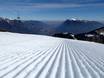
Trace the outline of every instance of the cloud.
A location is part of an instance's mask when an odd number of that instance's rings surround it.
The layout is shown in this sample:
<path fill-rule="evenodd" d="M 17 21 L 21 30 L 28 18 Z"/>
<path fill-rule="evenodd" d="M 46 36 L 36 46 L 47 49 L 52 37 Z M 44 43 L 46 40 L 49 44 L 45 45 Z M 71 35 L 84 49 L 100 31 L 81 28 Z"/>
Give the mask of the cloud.
<path fill-rule="evenodd" d="M 72 3 L 74 4 L 70 3 L 17 3 L 15 4 L 6 4 L 0 5 L 0 9 L 23 9 L 21 10 L 26 9 L 55 9 L 68 8 L 73 8 L 86 7 L 90 7 L 88 6 L 95 7 L 104 7 L 104 3 L 90 3 L 84 4 L 76 3 L 78 4 Z"/>
<path fill-rule="evenodd" d="M 52 3 L 54 4 L 48 3 L 49 4 L 45 3 L 47 4 L 33 4 L 32 7 L 37 8 L 67 8 L 80 7 L 80 5 L 78 4 L 71 4 L 65 3 L 61 4 L 57 3 Z"/>
<path fill-rule="evenodd" d="M 100 3 L 90 4 L 92 3 L 86 4 L 76 4 L 64 3 L 60 4 L 56 3 L 52 4 L 33 4 L 32 7 L 37 8 L 74 8 L 83 7 L 94 6 L 98 6 L 96 7 L 100 6 L 104 6 L 104 3 Z"/>

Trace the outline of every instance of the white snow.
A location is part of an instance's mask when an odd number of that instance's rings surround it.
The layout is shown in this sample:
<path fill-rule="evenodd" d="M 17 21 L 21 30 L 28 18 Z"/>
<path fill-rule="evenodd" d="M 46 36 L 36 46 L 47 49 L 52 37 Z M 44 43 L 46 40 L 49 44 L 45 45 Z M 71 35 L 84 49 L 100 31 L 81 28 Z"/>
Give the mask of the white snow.
<path fill-rule="evenodd" d="M 0 78 L 104 78 L 104 45 L 102 44 L 92 42 L 88 42 L 75 40 L 66 39 L 50 37 L 49 36 L 35 35 L 21 34 L 5 32 L 0 32 Z"/>
<path fill-rule="evenodd" d="M 74 18 L 71 18 L 71 20 L 76 21 L 78 19 Z"/>

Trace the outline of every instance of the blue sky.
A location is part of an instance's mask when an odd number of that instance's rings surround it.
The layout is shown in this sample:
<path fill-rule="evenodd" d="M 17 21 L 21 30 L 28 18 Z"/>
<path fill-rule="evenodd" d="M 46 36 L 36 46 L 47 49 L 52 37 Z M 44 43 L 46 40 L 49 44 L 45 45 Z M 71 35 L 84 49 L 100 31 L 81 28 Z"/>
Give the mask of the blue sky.
<path fill-rule="evenodd" d="M 0 16 L 2 17 L 6 17 L 14 19 L 19 15 L 22 18 L 20 19 L 31 20 L 62 20 L 74 18 L 78 19 L 95 20 L 101 21 L 104 20 L 104 0 L 0 0 Z"/>

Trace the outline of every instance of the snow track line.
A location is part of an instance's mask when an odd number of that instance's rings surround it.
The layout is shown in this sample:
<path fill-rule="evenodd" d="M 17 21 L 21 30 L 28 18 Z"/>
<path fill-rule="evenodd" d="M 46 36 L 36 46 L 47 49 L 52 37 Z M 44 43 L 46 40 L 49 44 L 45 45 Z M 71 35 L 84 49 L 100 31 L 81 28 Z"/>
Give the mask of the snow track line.
<path fill-rule="evenodd" d="M 71 47 L 67 47 L 71 49 L 69 49 L 69 54 L 71 58 L 72 62 L 72 65 L 74 74 L 74 78 L 83 78 L 83 76 L 81 72 L 81 70 L 77 62 L 73 53 L 73 51 Z"/>
<path fill-rule="evenodd" d="M 66 64 L 65 68 L 66 66 L 66 74 L 65 72 L 66 78 L 74 78 L 74 74 L 72 65 L 72 61 L 70 56 L 68 47 L 70 47 L 66 44 L 68 43 L 66 41 L 65 50 L 66 54 L 65 57 L 66 61 L 65 66 Z M 70 73 L 69 74 L 69 72 L 70 72 Z"/>
<path fill-rule="evenodd" d="M 21 61 L 21 60 L 26 59 L 26 57 L 30 56 L 29 55 L 25 55 L 25 56 L 19 59 L 17 58 L 19 57 L 15 57 L 15 60 L 12 60 L 12 62 L 9 61 L 9 62 L 4 63 L 4 65 L 2 64 L 3 67 L 0 67 L 0 71 L 5 69 L 14 64 Z M 40 53 L 41 53 L 41 52 L 40 51 Z M 39 54 L 39 53 L 38 52 L 38 54 Z M 5 67 L 5 65 L 6 65 L 6 66 Z"/>
<path fill-rule="evenodd" d="M 93 68 L 93 72 L 96 72 L 97 76 L 93 75 L 96 76 L 93 78 L 97 78 L 95 77 L 99 78 L 103 78 L 102 74 L 104 73 L 100 74 L 102 73 L 98 71 L 102 71 L 100 70 L 99 69 L 93 62 L 94 61 L 90 61 L 92 60 L 88 58 L 90 57 L 87 57 L 85 53 L 83 51 L 87 52 L 85 51 L 87 50 L 83 50 L 76 47 L 76 49 L 78 52 L 79 54 L 81 52 L 80 56 L 82 54 L 81 58 L 82 57 L 85 56 L 86 60 L 87 63 L 88 61 L 88 63 L 91 67 L 92 70 Z M 86 64 L 85 63 L 85 65 L 86 65 Z"/>
<path fill-rule="evenodd" d="M 42 77 L 46 78 L 47 74 L 47 72 L 49 75 L 50 73 L 48 73 L 49 71 L 49 68 L 52 69 L 50 66 L 53 66 L 51 65 L 53 60 L 54 63 L 55 60 L 53 59 L 56 59 L 60 51 L 60 48 L 62 48 L 62 43 L 59 47 L 58 45 L 58 48 L 53 52 L 51 56 L 46 63 L 39 73 L 36 77 L 37 78 L 44 78 Z M 41 75 L 40 76 L 40 74 L 41 74 Z"/>
<path fill-rule="evenodd" d="M 84 78 L 91 78 L 90 74 L 85 66 L 82 61 L 82 60 L 78 55 L 75 49 L 73 48 L 71 48 L 73 51 L 74 56 L 79 67 Z"/>
<path fill-rule="evenodd" d="M 43 56 L 42 55 L 40 60 L 40 58 L 37 58 L 36 62 L 37 61 L 36 63 L 34 60 L 33 64 L 34 62 L 32 69 L 29 69 L 29 67 L 26 67 L 30 70 L 28 72 L 28 69 L 26 75 L 21 75 L 25 77 L 23 78 L 26 78 L 34 69 L 35 71 L 35 69 L 38 65 L 40 63 L 50 54 L 50 52 L 58 48 L 56 47 L 54 48 L 50 51 L 49 50 L 46 52 L 47 54 Z M 20 71 L 18 74 L 13 77 L 14 78 L 17 76 L 19 77 L 17 78 L 19 78 Z M 25 66 L 25 68 L 21 71 L 21 74 L 24 69 L 24 73 L 26 68 Z M 32 65 L 31 63 L 30 65 Z M 20 77 L 21 77 L 21 76 L 20 75 Z"/>
<path fill-rule="evenodd" d="M 25 60 L 22 60 L 23 62 L 19 61 L 20 63 L 19 64 L 15 65 L 16 63 L 14 63 L 14 68 L 13 68 L 13 65 L 12 66 L 10 65 L 11 67 L 8 67 L 11 68 L 9 71 L 8 69 L 6 71 L 4 70 L 3 71 L 5 71 L 5 74 L 1 75 L 1 73 L 0 73 L 0 77 L 4 77 L 6 75 L 10 73 L 14 70 L 17 69 L 18 67 L 27 62 L 27 61 L 30 61 L 32 59 L 32 57 L 34 57 L 34 55 L 28 58 L 27 60 L 25 59 Z M 42 52 L 39 52 L 37 55 L 41 54 Z M 40 57 L 39 55 L 38 57 Z M 35 58 L 34 59 L 35 59 Z M 7 71 L 8 71 L 8 72 Z M 7 72 L 7 73 L 6 73 Z"/>
<path fill-rule="evenodd" d="M 103 65 L 99 59 L 98 58 L 91 55 L 88 56 L 87 52 L 86 55 L 97 67 L 104 73 L 104 69 Z M 88 49 L 87 51 L 89 52 Z M 86 50 L 86 49 L 85 48 L 85 50 Z"/>
<path fill-rule="evenodd" d="M 0 77 L 3 77 L 10 73 L 12 74 L 12 72 L 13 72 L 18 68 L 23 65 L 25 65 L 25 63 L 27 63 L 31 61 L 32 61 L 29 65 L 34 61 L 45 53 L 45 51 L 41 52 L 41 50 L 37 55 L 37 57 L 36 58 L 32 58 L 36 56 L 33 55 L 32 57 L 28 57 L 30 58 L 24 61 L 25 60 L 21 60 L 23 61 L 21 64 L 21 62 L 16 66 L 3 75 Z M 48 50 L 49 50 L 49 49 L 48 48 Z M 41 55 L 40 56 L 40 54 L 41 54 Z M 14 75 L 14 74 L 13 73 L 13 75 Z M 7 76 L 7 78 L 8 78 L 8 77 Z"/>
<path fill-rule="evenodd" d="M 104 77 L 104 72 L 99 68 L 100 67 L 95 64 L 97 63 L 93 63 L 95 62 L 91 60 L 93 59 L 91 59 L 85 54 L 84 54 L 87 58 L 87 60 L 94 70 L 98 73 L 99 73 L 99 74 L 101 77 L 102 78 Z"/>
<path fill-rule="evenodd" d="M 5 69 L 12 65 L 14 65 L 16 63 L 21 61 L 22 59 L 22 61 L 27 58 L 22 58 L 18 59 L 18 58 L 15 60 L 11 62 L 13 63 L 9 62 L 12 63 L 8 65 L 8 62 L 5 67 L 5 64 L 2 68 L 2 70 L 0 67 L 0 71 Z M 26 56 L 24 57 L 28 57 L 30 55 Z M 38 53 L 39 54 L 42 52 Z M 31 57 L 31 58 L 32 58 L 33 57 Z M 29 58 L 30 58 L 30 57 L 29 57 Z"/>
<path fill-rule="evenodd" d="M 64 45 L 61 45 L 60 49 L 55 58 L 54 61 L 51 66 L 49 71 L 47 72 L 50 74 L 47 74 L 46 78 L 55 78 L 56 76 L 59 65 L 59 61 L 61 57 L 62 51 L 61 53 L 62 47 Z"/>
<path fill-rule="evenodd" d="M 55 54 L 57 49 L 58 51 L 59 45 L 56 50 L 55 48 L 48 57 L 47 55 L 47 58 L 38 64 L 37 67 L 34 68 L 35 72 L 34 70 L 31 74 L 30 72 L 30 76 L 29 74 L 28 76 L 35 78 L 33 77 L 38 78 L 39 74 L 42 73 L 43 70 L 50 60 L 51 58 L 54 54 L 54 52 Z M 39 71 L 36 71 L 37 70 Z M 35 74 L 32 74 L 33 73 Z"/>
<path fill-rule="evenodd" d="M 5 42 L 0 42 L 0 78 L 104 78 L 104 54 L 103 49 L 104 51 L 104 45 L 96 43 L 84 42 L 76 40 L 72 40 L 57 38 L 45 36 L 35 35 L 36 36 L 26 35 L 16 35 L 16 33 L 14 34 L 7 34 L 0 33 L 1 34 L 2 34 L 0 40 Z M 4 41 L 8 40 L 8 42 L 7 43 Z M 15 37 L 21 37 L 17 39 Z M 5 37 L 4 39 L 3 41 L 3 37 Z M 13 45 L 10 45 L 11 44 Z M 5 49 L 6 48 L 8 49 Z"/>

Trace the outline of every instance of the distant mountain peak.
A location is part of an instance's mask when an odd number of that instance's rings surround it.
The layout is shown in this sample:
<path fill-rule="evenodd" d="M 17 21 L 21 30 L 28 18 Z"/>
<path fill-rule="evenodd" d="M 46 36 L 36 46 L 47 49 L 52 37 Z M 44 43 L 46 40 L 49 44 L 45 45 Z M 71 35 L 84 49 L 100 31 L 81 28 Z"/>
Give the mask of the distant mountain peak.
<path fill-rule="evenodd" d="M 72 21 L 76 21 L 78 19 L 74 18 L 71 18 Z"/>
<path fill-rule="evenodd" d="M 75 34 L 88 32 L 99 28 L 104 27 L 104 25 L 96 21 L 80 20 L 73 20 L 67 19 L 67 20 L 63 22 L 60 26 L 57 27 L 56 31 L 59 32 L 67 32 Z"/>
<path fill-rule="evenodd" d="M 77 24 L 80 23 L 78 24 L 82 23 L 95 22 L 97 21 L 92 21 L 84 20 L 80 20 L 73 18 L 69 19 L 68 18 L 65 22 L 64 20 L 64 24 L 67 24 L 65 25 L 73 23 L 76 24 Z"/>
<path fill-rule="evenodd" d="M 65 20 L 63 24 L 67 26 L 67 25 L 79 23 L 82 23 L 84 21 L 73 19 L 74 20 L 67 19 L 66 22 Z"/>

